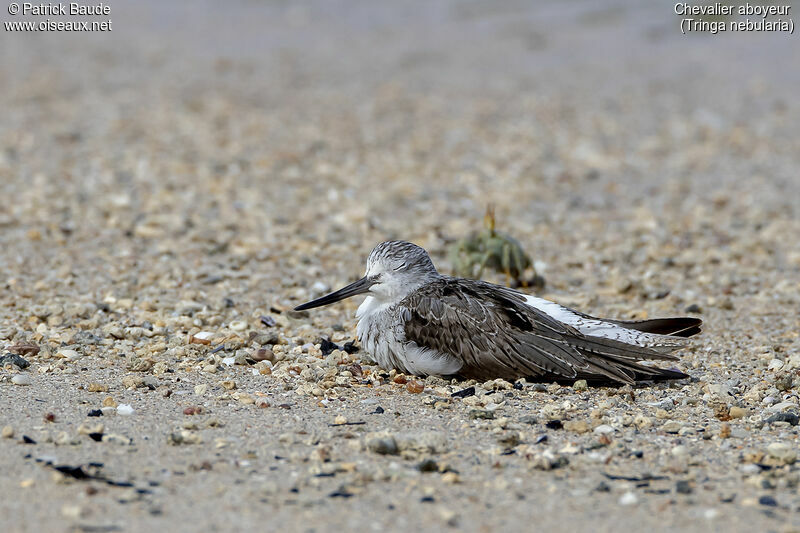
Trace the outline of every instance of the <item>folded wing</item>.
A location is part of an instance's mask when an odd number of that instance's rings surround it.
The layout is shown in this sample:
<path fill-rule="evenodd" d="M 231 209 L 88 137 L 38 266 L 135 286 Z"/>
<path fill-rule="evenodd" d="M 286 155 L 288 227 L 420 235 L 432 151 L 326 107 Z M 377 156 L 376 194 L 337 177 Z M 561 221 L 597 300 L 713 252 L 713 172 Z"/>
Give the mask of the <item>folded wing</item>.
<path fill-rule="evenodd" d="M 676 356 L 648 347 L 630 344 L 611 338 L 588 335 L 528 304 L 525 295 L 513 290 L 479 281 L 445 277 L 413 292 L 401 303 L 406 341 L 414 342 L 419 346 L 450 355 L 464 362 L 459 374 L 468 378 L 485 379 L 499 377 L 513 380 L 521 377 L 550 376 L 565 378 L 581 376 L 598 376 L 629 384 L 639 377 L 656 376 L 662 370 L 637 364 L 641 360 L 677 360 Z M 626 322 L 614 322 L 624 327 Z M 692 327 L 687 324 L 681 329 Z"/>

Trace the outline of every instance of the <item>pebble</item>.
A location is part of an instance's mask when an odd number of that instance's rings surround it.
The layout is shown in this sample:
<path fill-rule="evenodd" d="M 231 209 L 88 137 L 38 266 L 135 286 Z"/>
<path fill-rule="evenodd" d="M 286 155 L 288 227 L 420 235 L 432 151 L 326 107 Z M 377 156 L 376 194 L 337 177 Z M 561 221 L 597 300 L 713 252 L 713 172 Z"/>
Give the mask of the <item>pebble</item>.
<path fill-rule="evenodd" d="M 657 402 L 648 403 L 648 405 L 656 408 L 657 409 L 662 409 L 666 411 L 670 411 L 675 408 L 675 404 L 674 400 L 670 398 L 667 398 Z"/>
<path fill-rule="evenodd" d="M 390 435 L 385 436 L 373 437 L 367 441 L 367 448 L 372 452 L 383 455 L 396 455 L 399 451 L 396 440 Z"/>
<path fill-rule="evenodd" d="M 593 431 L 595 434 L 606 435 L 610 434 L 615 432 L 615 430 L 612 426 L 604 424 L 596 427 L 595 427 Z"/>
<path fill-rule="evenodd" d="M 203 395 L 207 392 L 209 387 L 208 384 L 199 384 L 194 387 L 194 394 L 198 396 L 202 396 Z"/>
<path fill-rule="evenodd" d="M 75 350 L 71 349 L 63 349 L 58 351 L 56 355 L 60 357 L 64 358 L 70 361 L 74 361 L 79 359 L 84 355 L 79 352 Z"/>
<path fill-rule="evenodd" d="M 783 412 L 792 409 L 798 409 L 798 404 L 787 401 L 782 402 L 776 403 L 767 407 L 767 411 L 774 412 Z"/>
<path fill-rule="evenodd" d="M 776 499 L 772 496 L 768 495 L 764 495 L 759 498 L 758 502 L 760 505 L 774 507 L 778 506 L 778 503 Z"/>
<path fill-rule="evenodd" d="M 733 419 L 739 419 L 744 417 L 748 415 L 748 410 L 737 406 L 732 406 L 729 410 L 729 416 Z"/>
<path fill-rule="evenodd" d="M 7 365 L 12 365 L 17 367 L 21 369 L 24 369 L 30 366 L 29 362 L 19 355 L 10 353 L 0 357 L 0 367 L 3 367 Z"/>
<path fill-rule="evenodd" d="M 800 417 L 796 413 L 790 412 L 784 412 L 780 413 L 777 413 L 773 415 L 766 419 L 766 423 L 772 424 L 776 422 L 786 422 L 793 426 L 797 426 L 800 421 Z"/>
<path fill-rule="evenodd" d="M 8 425 L 7 425 L 3 427 L 1 433 L 0 431 L 0 436 L 3 438 L 13 438 L 14 434 L 14 430 L 12 426 Z"/>
<path fill-rule="evenodd" d="M 495 418 L 495 411 L 476 409 L 471 409 L 468 414 L 469 418 L 474 420 L 481 419 L 485 419 L 490 420 Z"/>
<path fill-rule="evenodd" d="M 230 329 L 234 331 L 242 331 L 247 330 L 248 326 L 247 322 L 243 321 L 232 321 L 229 325 Z"/>
<path fill-rule="evenodd" d="M 573 386 L 573 390 L 578 391 L 584 391 L 588 390 L 588 385 L 587 380 L 578 380 L 574 382 Z"/>
<path fill-rule="evenodd" d="M 584 420 L 571 420 L 563 422 L 563 426 L 565 430 L 581 434 L 588 432 L 590 430 L 590 426 L 588 422 Z"/>
<path fill-rule="evenodd" d="M 108 392 L 109 388 L 107 385 L 92 382 L 88 385 L 87 390 L 89 392 Z"/>
<path fill-rule="evenodd" d="M 784 362 L 778 359 L 772 359 L 769 363 L 767 369 L 771 371 L 779 370 L 784 366 Z"/>
<path fill-rule="evenodd" d="M 556 455 L 552 450 L 548 449 L 536 454 L 532 457 L 531 462 L 532 467 L 539 470 L 551 470 L 561 468 L 569 464 L 569 459 L 563 455 Z"/>
<path fill-rule="evenodd" d="M 174 432 L 169 434 L 167 440 L 170 445 L 181 445 L 185 444 L 189 445 L 202 443 L 202 436 L 198 433 L 194 431 L 184 429 L 179 432 Z"/>
<path fill-rule="evenodd" d="M 630 505 L 634 505 L 638 503 L 638 499 L 637 495 L 633 492 L 628 492 L 624 493 L 619 500 L 619 504 L 627 506 Z"/>
<path fill-rule="evenodd" d="M 134 408 L 131 405 L 127 404 L 119 404 L 116 409 L 118 414 L 122 416 L 130 416 L 134 414 L 135 412 Z"/>
<path fill-rule="evenodd" d="M 775 459 L 781 464 L 792 464 L 796 462 L 797 458 L 797 450 L 792 446 L 783 442 L 774 442 L 769 444 L 766 451 L 768 456 Z"/>
<path fill-rule="evenodd" d="M 662 425 L 662 430 L 668 433 L 672 433 L 677 434 L 684 425 L 684 424 L 678 421 L 673 420 L 669 420 Z"/>
<path fill-rule="evenodd" d="M 265 348 L 261 348 L 254 351 L 251 356 L 253 360 L 258 362 L 262 361 L 266 361 L 275 362 L 275 355 L 271 349 Z"/>
<path fill-rule="evenodd" d="M 418 394 L 424 391 L 425 387 L 423 381 L 413 380 L 407 382 L 405 386 L 407 391 L 412 394 Z"/>
<path fill-rule="evenodd" d="M 649 417 L 642 415 L 636 415 L 633 422 L 636 427 L 641 430 L 646 429 L 652 427 L 652 421 Z"/>
<path fill-rule="evenodd" d="M 11 378 L 11 382 L 16 385 L 26 386 L 32 384 L 32 379 L 29 375 L 25 374 L 16 374 Z"/>
<path fill-rule="evenodd" d="M 116 409 L 117 405 L 118 405 L 116 401 L 110 396 L 107 397 L 103 399 L 102 406 L 105 408 L 112 408 Z"/>

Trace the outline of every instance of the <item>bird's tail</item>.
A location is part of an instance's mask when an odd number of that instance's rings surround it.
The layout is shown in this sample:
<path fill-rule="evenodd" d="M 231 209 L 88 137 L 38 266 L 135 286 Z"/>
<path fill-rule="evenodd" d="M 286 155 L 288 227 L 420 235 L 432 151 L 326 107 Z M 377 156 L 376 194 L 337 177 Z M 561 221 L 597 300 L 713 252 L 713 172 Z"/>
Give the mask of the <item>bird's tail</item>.
<path fill-rule="evenodd" d="M 615 320 L 606 320 L 625 328 L 651 334 L 685 338 L 690 337 L 701 332 L 702 319 L 694 317 L 677 317 L 675 318 L 661 318 L 642 320 L 627 321 Z"/>

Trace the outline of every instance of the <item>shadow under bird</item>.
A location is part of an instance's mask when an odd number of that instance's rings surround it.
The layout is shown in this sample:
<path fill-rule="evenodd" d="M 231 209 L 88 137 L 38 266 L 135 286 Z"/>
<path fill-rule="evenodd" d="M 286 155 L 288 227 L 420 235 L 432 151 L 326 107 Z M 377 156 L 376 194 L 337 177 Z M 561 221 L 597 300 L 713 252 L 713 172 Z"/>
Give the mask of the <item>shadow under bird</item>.
<path fill-rule="evenodd" d="M 672 352 L 685 344 L 686 338 L 700 332 L 702 320 L 692 317 L 667 318 L 629 321 L 596 318 L 562 306 L 556 303 L 483 281 L 445 276 L 438 273 L 426 251 L 415 244 L 401 241 L 387 241 L 377 245 L 369 255 L 365 276 L 344 288 L 294 308 L 299 311 L 326 305 L 360 294 L 369 294 L 357 311 L 357 333 L 365 350 L 381 367 L 418 375 L 456 376 L 481 380 L 500 378 L 511 380 L 522 378 L 555 379 L 582 379 L 631 383 L 640 380 L 682 379 L 689 376 L 681 372 L 639 364 L 645 360 L 678 360 Z"/>

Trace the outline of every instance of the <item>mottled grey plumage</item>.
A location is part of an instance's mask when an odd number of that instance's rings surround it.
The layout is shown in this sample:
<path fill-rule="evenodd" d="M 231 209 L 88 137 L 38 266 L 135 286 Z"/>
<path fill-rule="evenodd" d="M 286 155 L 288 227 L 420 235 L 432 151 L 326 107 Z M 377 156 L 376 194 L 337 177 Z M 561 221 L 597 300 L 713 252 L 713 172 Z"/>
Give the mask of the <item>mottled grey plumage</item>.
<path fill-rule="evenodd" d="M 638 379 L 667 379 L 685 377 L 683 373 L 637 364 L 643 360 L 677 360 L 670 352 L 681 345 L 684 338 L 699 332 L 701 321 L 695 318 L 658 319 L 641 321 L 604 320 L 570 310 L 555 303 L 481 281 L 443 276 L 438 273 L 424 249 L 408 242 L 391 241 L 378 244 L 369 256 L 366 277 L 341 290 L 297 308 L 304 309 L 326 304 L 363 292 L 370 294 L 357 311 L 359 336 L 365 349 L 381 366 L 415 374 L 457 375 L 478 379 L 534 377 L 607 379 L 628 383 Z"/>

